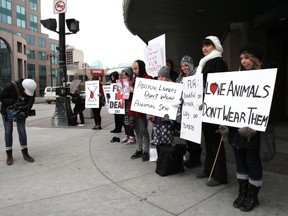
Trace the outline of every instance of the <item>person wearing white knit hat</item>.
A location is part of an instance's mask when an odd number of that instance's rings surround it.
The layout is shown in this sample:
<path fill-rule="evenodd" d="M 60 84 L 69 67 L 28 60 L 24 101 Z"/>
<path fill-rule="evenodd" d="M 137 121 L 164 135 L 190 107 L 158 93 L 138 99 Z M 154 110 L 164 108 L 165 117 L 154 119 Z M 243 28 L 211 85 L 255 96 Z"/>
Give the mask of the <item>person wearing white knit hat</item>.
<path fill-rule="evenodd" d="M 206 36 L 202 42 L 202 50 L 204 57 L 200 61 L 195 74 L 203 74 L 204 87 L 208 78 L 207 77 L 209 73 L 222 72 L 228 71 L 228 67 L 222 58 L 223 48 L 218 37 L 214 36 Z M 204 178 L 208 177 L 211 173 L 216 153 L 222 136 L 218 133 L 214 133 L 219 129 L 219 125 L 207 123 L 203 123 L 202 127 L 205 140 L 205 149 L 206 151 L 205 166 L 203 171 L 197 174 L 197 178 Z M 207 186 L 217 186 L 223 184 L 227 184 L 227 173 L 226 158 L 225 151 L 223 143 L 220 148 L 217 160 L 215 164 L 214 170 L 209 181 L 207 182 Z"/>

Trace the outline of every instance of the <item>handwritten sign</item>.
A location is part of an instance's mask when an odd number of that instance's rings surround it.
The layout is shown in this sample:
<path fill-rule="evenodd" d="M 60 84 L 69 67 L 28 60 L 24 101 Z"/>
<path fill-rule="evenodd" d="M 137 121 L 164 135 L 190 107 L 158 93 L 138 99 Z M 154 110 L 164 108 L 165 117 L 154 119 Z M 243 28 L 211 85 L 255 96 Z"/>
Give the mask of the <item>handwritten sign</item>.
<path fill-rule="evenodd" d="M 158 72 L 162 66 L 164 66 L 163 62 L 162 61 L 161 50 L 160 45 L 159 43 L 155 43 L 157 44 L 150 45 L 144 50 L 145 54 L 145 58 L 146 70 L 148 74 L 154 77 L 157 77 L 158 73 Z"/>
<path fill-rule="evenodd" d="M 99 91 L 99 80 L 95 81 L 86 81 L 85 84 L 85 107 L 88 108 L 99 108 L 99 95 L 98 97 Z"/>
<path fill-rule="evenodd" d="M 131 109 L 135 111 L 156 116 L 162 117 L 166 114 L 168 114 L 171 120 L 175 120 L 176 118 L 178 106 L 174 104 L 178 104 L 181 97 L 182 90 L 183 84 L 171 82 L 163 81 L 148 79 L 141 78 L 137 78 L 135 83 Z"/>
<path fill-rule="evenodd" d="M 217 124 L 238 127 L 242 127 L 249 126 L 249 127 L 259 131 L 265 131 L 268 123 L 271 105 L 274 89 L 277 71 L 275 67 L 274 69 L 269 69 L 245 71 L 229 72 L 208 74 L 205 93 L 205 99 L 204 101 L 202 121 Z"/>
<path fill-rule="evenodd" d="M 199 106 L 203 104 L 203 74 L 198 74 L 200 75 L 196 75 L 183 78 L 183 91 L 182 96 L 183 100 L 182 109 L 181 128 L 180 135 L 181 138 L 195 142 L 200 144 L 201 142 L 202 123 L 201 121 L 202 111 L 199 110 Z"/>
<path fill-rule="evenodd" d="M 103 85 L 103 90 L 106 102 L 106 108 L 109 109 L 109 105 L 110 95 L 110 85 Z"/>
<path fill-rule="evenodd" d="M 107 100 L 108 106 L 108 112 L 111 114 L 125 114 L 125 101 L 124 99 L 120 99 L 120 101 L 117 97 L 117 87 L 116 83 L 112 83 L 111 85 L 110 83 L 110 97 L 108 101 Z"/>

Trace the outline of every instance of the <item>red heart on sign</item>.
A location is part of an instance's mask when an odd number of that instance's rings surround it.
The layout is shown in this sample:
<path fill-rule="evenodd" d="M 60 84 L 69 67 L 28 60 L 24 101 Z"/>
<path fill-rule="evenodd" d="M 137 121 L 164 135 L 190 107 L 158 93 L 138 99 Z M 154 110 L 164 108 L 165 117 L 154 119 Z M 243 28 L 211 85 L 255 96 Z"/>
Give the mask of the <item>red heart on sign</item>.
<path fill-rule="evenodd" d="M 216 91 L 218 87 L 218 84 L 216 83 L 212 83 L 210 86 L 210 90 L 213 94 L 213 96 Z"/>

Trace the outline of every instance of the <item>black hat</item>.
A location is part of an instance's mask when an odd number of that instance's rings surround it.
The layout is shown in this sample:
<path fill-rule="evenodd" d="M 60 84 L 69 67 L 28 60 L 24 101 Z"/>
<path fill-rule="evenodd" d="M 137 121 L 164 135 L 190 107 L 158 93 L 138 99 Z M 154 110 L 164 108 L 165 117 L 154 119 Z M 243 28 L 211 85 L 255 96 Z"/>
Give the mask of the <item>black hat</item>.
<path fill-rule="evenodd" d="M 251 54 L 255 57 L 260 60 L 263 60 L 263 52 L 259 45 L 254 43 L 250 43 L 245 45 L 240 49 L 240 54 L 244 53 L 245 52 Z"/>

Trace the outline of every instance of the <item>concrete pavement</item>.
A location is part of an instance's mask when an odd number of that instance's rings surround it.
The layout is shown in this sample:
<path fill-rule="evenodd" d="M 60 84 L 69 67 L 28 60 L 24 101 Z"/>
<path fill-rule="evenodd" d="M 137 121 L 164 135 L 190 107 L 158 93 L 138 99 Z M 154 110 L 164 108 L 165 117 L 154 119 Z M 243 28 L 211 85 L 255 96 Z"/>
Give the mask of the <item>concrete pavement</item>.
<path fill-rule="evenodd" d="M 142 162 L 141 159 L 131 160 L 130 156 L 135 152 L 136 146 L 110 142 L 113 136 L 123 137 L 124 133 L 118 134 L 110 134 L 114 126 L 112 115 L 103 122 L 103 130 L 97 131 L 90 130 L 93 123 L 93 119 L 86 119 L 85 127 L 72 127 L 54 128 L 50 127 L 50 118 L 38 119 L 31 118 L 27 123 L 27 129 L 30 153 L 35 159 L 35 163 L 29 163 L 23 160 L 16 135 L 16 127 L 14 133 L 14 163 L 11 167 L 5 164 L 6 156 L 3 147 L 0 156 L 0 215 L 7 216 L 57 216 L 85 215 L 108 216 L 113 215 L 138 216 L 147 215 L 164 216 L 177 215 L 181 216 L 196 215 L 264 215 L 287 215 L 288 188 L 287 184 L 288 178 L 287 173 L 280 174 L 273 170 L 264 172 L 264 181 L 263 186 L 259 194 L 260 206 L 250 213 L 244 213 L 234 208 L 232 204 L 237 195 L 237 185 L 235 175 L 235 166 L 232 160 L 228 162 L 229 184 L 216 187 L 207 187 L 205 183 L 208 179 L 196 179 L 195 174 L 202 170 L 202 167 L 190 170 L 186 169 L 183 173 L 169 176 L 161 177 L 155 173 L 156 162 Z M 277 140 L 278 153 L 276 158 L 270 164 L 275 160 L 279 162 L 278 166 L 281 166 L 278 155 L 288 161 L 287 131 L 284 126 L 283 133 L 277 136 L 283 139 Z M 0 141 L 4 147 L 4 138 L 1 134 Z M 3 124 L 0 124 L 0 133 L 3 134 Z M 232 147 L 226 146 L 227 150 Z"/>

